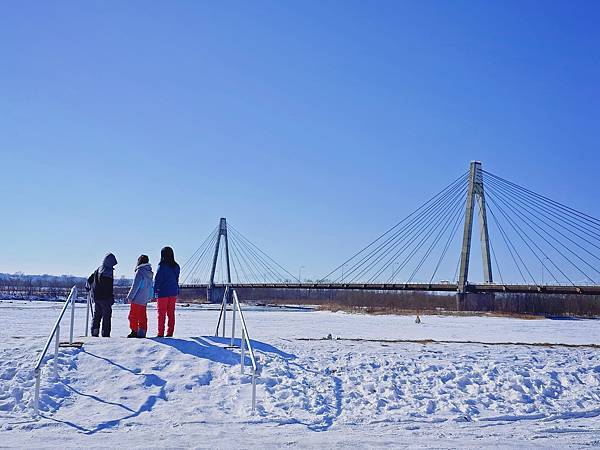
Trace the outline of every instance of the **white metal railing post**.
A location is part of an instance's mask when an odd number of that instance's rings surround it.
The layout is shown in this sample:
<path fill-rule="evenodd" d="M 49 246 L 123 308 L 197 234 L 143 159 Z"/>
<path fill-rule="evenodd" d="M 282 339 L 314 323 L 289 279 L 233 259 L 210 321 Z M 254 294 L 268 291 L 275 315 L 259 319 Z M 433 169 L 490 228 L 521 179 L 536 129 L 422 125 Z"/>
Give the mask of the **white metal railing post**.
<path fill-rule="evenodd" d="M 36 417 L 39 413 L 39 394 L 40 390 L 41 374 L 41 369 L 36 367 L 35 372 L 36 381 L 35 384 L 34 405 L 34 411 Z"/>
<path fill-rule="evenodd" d="M 77 294 L 77 288 L 74 286 L 71 292 L 71 309 L 70 328 L 70 332 L 69 343 L 71 344 L 73 343 L 74 333 L 74 328 L 75 306 L 75 301 Z"/>
<path fill-rule="evenodd" d="M 257 370 L 253 369 L 252 376 L 252 411 L 256 410 L 255 409 L 256 401 L 256 371 Z"/>
<path fill-rule="evenodd" d="M 88 293 L 87 297 L 86 308 L 86 318 L 85 333 L 85 337 L 88 337 L 89 329 L 89 323 L 91 304 L 91 293 Z"/>
<path fill-rule="evenodd" d="M 223 313 L 222 332 L 222 337 L 225 338 L 226 323 L 227 303 L 227 299 L 228 287 L 226 287 L 225 290 L 223 298 Z"/>
<path fill-rule="evenodd" d="M 232 301 L 232 326 L 231 339 L 230 346 L 233 347 L 234 347 L 235 332 L 235 321 L 236 317 L 235 308 L 235 302 Z M 239 304 L 238 306 L 238 312 L 239 310 Z"/>
<path fill-rule="evenodd" d="M 240 366 L 241 374 L 244 374 L 245 358 L 245 333 L 243 329 L 242 328 L 241 348 L 241 361 Z"/>
<path fill-rule="evenodd" d="M 55 337 L 55 341 L 54 362 L 54 375 L 55 379 L 58 379 L 58 356 L 60 340 L 60 326 L 59 324 L 56 328 Z"/>

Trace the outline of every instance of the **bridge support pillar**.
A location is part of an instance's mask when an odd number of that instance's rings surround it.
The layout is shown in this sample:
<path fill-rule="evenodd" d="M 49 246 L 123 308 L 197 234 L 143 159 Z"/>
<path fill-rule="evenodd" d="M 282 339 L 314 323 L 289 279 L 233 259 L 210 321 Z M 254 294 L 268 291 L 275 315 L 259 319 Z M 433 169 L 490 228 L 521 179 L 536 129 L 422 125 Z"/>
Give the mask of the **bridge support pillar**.
<path fill-rule="evenodd" d="M 214 279 L 221 245 L 221 239 L 223 239 L 226 265 L 226 273 L 227 283 L 231 283 L 230 261 L 226 218 L 220 218 L 219 229 L 214 251 L 210 275 L 209 282 L 207 289 L 207 301 L 211 303 L 218 303 L 222 302 L 224 290 L 222 289 L 215 289 Z M 228 294 L 228 302 L 230 299 L 230 294 Z"/>
<path fill-rule="evenodd" d="M 468 276 L 473 224 L 475 200 L 477 200 L 479 207 L 480 240 L 482 253 L 483 273 L 485 283 L 492 283 L 493 279 L 490 254 L 489 238 L 487 220 L 486 207 L 481 162 L 476 161 L 472 161 L 470 165 L 470 171 L 469 173 L 462 246 L 461 252 L 457 299 L 457 311 L 463 310 L 467 293 Z"/>

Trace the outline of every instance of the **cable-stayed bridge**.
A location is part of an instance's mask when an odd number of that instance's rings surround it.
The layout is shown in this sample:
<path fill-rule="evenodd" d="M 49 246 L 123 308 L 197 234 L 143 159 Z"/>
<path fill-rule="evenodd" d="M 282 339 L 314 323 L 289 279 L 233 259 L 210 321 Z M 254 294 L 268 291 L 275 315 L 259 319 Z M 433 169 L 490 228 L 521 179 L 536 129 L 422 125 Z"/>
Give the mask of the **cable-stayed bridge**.
<path fill-rule="evenodd" d="M 480 162 L 473 161 L 467 172 L 457 178 L 407 216 L 317 281 L 303 282 L 300 275 L 294 275 L 222 218 L 217 226 L 182 267 L 181 289 L 206 288 L 209 301 L 220 301 L 226 285 L 243 288 L 314 289 L 456 292 L 458 300 L 470 293 L 584 294 L 600 296 L 600 220 L 484 170 Z M 479 245 L 472 246 L 474 228 L 478 229 Z M 475 259 L 481 261 L 475 265 L 471 264 Z"/>

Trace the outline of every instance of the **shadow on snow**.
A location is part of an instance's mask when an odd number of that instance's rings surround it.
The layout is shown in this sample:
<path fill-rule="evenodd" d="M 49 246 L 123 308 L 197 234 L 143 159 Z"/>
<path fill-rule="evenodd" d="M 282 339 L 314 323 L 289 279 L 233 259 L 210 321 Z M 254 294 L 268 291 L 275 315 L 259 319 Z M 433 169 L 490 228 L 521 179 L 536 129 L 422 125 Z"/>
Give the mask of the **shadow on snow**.
<path fill-rule="evenodd" d="M 48 415 L 41 415 L 47 419 L 56 422 L 65 424 L 87 435 L 92 435 L 98 432 L 117 427 L 124 421 L 137 417 L 143 413 L 152 411 L 158 400 L 167 401 L 166 390 L 167 381 L 154 373 L 144 373 L 139 369 L 132 369 L 105 357 L 90 352 L 83 349 L 81 353 L 134 375 L 140 378 L 139 386 L 160 388 L 158 393 L 149 395 L 141 406 L 135 410 L 122 403 L 111 401 L 92 394 L 85 393 L 65 383 L 66 388 L 76 395 L 88 398 L 105 405 L 115 406 L 128 412 L 125 415 L 116 419 L 101 422 L 91 428 L 87 428 L 72 421 L 58 419 Z M 239 351 L 235 352 L 223 346 L 231 343 L 230 338 L 222 338 L 210 336 L 203 336 L 186 339 L 166 338 L 157 338 L 149 339 L 158 344 L 171 347 L 184 354 L 222 364 L 232 366 L 240 363 Z M 275 354 L 286 359 L 295 359 L 296 356 L 282 351 L 268 344 L 257 341 L 250 341 L 255 351 Z M 245 362 L 247 366 L 251 364 L 250 358 L 246 355 Z M 241 342 L 239 338 L 233 342 L 239 348 Z"/>

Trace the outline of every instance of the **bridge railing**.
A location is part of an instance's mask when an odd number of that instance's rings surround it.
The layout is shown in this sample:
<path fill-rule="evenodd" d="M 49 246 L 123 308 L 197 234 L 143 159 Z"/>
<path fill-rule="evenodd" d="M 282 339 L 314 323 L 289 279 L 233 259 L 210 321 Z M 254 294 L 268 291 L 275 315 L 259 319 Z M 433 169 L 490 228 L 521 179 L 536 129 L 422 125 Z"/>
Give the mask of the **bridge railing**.
<path fill-rule="evenodd" d="M 35 378 L 34 410 L 36 417 L 39 413 L 39 398 L 41 379 L 41 375 L 44 359 L 54 338 L 55 342 L 54 349 L 54 362 L 53 366 L 54 372 L 54 377 L 58 379 L 58 354 L 60 342 L 60 338 L 61 322 L 69 306 L 71 307 L 70 316 L 70 322 L 69 343 L 73 345 L 74 329 L 75 302 L 77 295 L 77 287 L 73 286 L 67 299 L 66 299 L 62 309 L 50 333 L 43 349 L 37 360 L 34 370 Z"/>
<path fill-rule="evenodd" d="M 236 314 L 236 309 L 242 328 L 240 343 L 240 358 L 241 356 L 240 366 L 241 373 L 245 374 L 246 352 L 248 353 L 252 368 L 252 410 L 255 411 L 256 401 L 256 382 L 258 367 L 245 319 L 242 311 L 236 290 L 226 286 L 222 301 L 220 314 L 215 333 L 215 337 L 219 335 L 219 329 L 221 326 L 222 337 L 226 337 L 226 321 L 228 300 L 230 296 L 228 292 L 231 292 L 232 308 L 232 322 L 230 346 L 235 348 Z"/>

